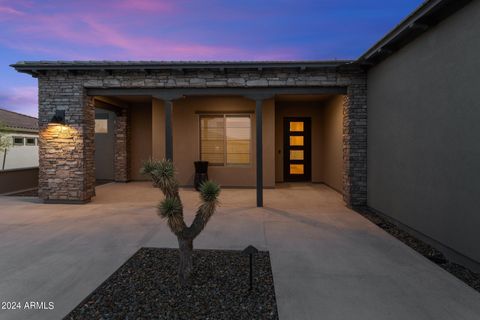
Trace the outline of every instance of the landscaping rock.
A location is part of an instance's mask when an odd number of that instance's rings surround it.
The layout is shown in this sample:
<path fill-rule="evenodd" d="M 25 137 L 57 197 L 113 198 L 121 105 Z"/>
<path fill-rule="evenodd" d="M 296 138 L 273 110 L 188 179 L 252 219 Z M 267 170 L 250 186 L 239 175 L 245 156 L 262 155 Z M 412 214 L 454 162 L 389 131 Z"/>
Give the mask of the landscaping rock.
<path fill-rule="evenodd" d="M 480 273 L 476 273 L 461 265 L 449 261 L 441 252 L 424 242 L 418 239 L 381 216 L 370 209 L 362 207 L 363 208 L 355 208 L 357 212 L 399 240 L 413 249 L 441 267 L 480 293 Z"/>
<path fill-rule="evenodd" d="M 278 319 L 273 280 L 268 252 L 259 252 L 254 259 L 254 289 L 249 292 L 249 258 L 238 251 L 212 250 L 193 250 L 194 272 L 192 281 L 189 286 L 183 287 L 178 286 L 177 266 L 178 267 L 178 249 L 142 248 L 72 311 L 64 319 L 250 319 Z"/>

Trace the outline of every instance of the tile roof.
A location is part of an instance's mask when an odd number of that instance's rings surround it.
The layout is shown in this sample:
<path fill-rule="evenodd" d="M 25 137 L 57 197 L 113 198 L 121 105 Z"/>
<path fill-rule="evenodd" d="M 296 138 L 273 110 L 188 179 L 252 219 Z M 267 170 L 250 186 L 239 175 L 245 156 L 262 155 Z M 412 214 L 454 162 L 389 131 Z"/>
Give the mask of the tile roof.
<path fill-rule="evenodd" d="M 3 109 L 0 109 L 0 123 L 4 124 L 8 128 L 13 130 L 17 130 L 38 131 L 38 119 L 30 116 Z"/>

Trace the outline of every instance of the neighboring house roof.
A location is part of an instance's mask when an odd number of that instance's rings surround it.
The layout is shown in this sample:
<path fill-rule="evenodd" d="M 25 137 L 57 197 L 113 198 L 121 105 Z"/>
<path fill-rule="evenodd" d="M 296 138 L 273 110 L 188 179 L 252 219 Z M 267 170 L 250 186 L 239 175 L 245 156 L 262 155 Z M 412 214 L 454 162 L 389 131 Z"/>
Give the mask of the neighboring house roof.
<path fill-rule="evenodd" d="M 3 109 L 0 109 L 0 122 L 4 125 L 9 129 L 16 131 L 38 132 L 38 119 L 33 117 L 11 111 Z"/>
<path fill-rule="evenodd" d="M 375 65 L 403 47 L 428 30 L 455 13 L 473 0 L 426 0 L 418 8 L 402 21 L 362 55 L 357 61 L 362 64 L 371 65 Z"/>
<path fill-rule="evenodd" d="M 43 72 L 51 70 L 75 71 L 96 70 L 104 71 L 121 70 L 136 70 L 140 71 L 159 70 L 208 69 L 253 69 L 288 68 L 298 68 L 302 69 L 313 68 L 334 68 L 361 65 L 367 66 L 376 64 L 415 39 L 418 36 L 448 17 L 473 0 L 427 0 L 418 8 L 373 46 L 356 61 L 346 60 L 320 61 L 22 61 L 10 65 L 18 71 L 36 76 Z"/>

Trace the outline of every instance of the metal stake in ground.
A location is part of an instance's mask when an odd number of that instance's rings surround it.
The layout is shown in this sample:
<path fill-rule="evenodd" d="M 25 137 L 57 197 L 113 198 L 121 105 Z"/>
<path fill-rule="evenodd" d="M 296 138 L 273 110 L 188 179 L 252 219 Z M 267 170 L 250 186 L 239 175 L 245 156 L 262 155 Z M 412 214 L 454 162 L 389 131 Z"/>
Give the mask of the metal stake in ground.
<path fill-rule="evenodd" d="M 248 247 L 243 250 L 243 254 L 249 255 L 250 273 L 250 283 L 249 290 L 251 291 L 253 287 L 253 254 L 254 254 L 258 253 L 258 249 L 254 247 L 251 245 L 248 246 Z"/>

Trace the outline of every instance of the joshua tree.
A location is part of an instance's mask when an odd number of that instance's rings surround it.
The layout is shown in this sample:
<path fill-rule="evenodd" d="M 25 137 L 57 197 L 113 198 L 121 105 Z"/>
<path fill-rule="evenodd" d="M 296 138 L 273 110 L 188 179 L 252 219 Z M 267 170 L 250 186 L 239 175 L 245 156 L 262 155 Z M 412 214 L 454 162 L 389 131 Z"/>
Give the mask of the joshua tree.
<path fill-rule="evenodd" d="M 153 160 L 146 161 L 141 170 L 142 174 L 149 174 L 155 186 L 161 189 L 166 198 L 158 205 L 158 215 L 167 220 L 168 226 L 177 237 L 179 245 L 180 258 L 179 265 L 179 280 L 182 285 L 186 284 L 191 277 L 193 265 L 192 261 L 193 241 L 205 227 L 211 216 L 213 215 L 218 204 L 218 196 L 220 192 L 220 186 L 211 181 L 207 181 L 202 184 L 200 188 L 200 198 L 202 202 L 197 210 L 194 220 L 189 228 L 185 223 L 183 216 L 183 207 L 178 190 L 178 183 L 175 177 L 175 169 L 173 163 L 169 160 L 157 161 Z"/>

